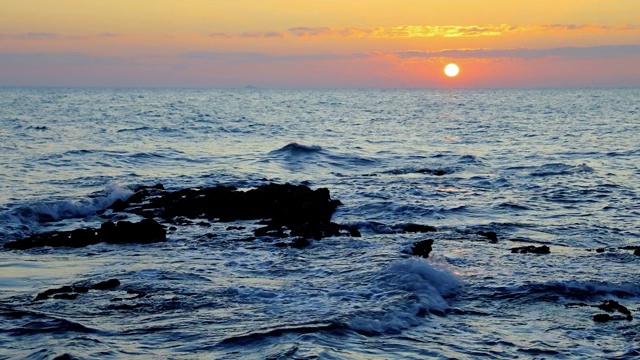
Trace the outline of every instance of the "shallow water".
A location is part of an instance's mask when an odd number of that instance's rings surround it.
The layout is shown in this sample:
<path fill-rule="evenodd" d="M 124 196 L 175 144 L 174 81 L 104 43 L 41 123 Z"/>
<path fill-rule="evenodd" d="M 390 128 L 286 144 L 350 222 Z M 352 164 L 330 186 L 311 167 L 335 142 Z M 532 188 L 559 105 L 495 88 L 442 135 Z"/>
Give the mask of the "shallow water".
<path fill-rule="evenodd" d="M 621 247 L 640 245 L 639 197 L 640 169 L 640 89 L 423 91 L 419 90 L 208 90 L 0 89 L 0 226 L 0 243 L 43 231 L 94 226 L 105 220 L 97 213 L 115 201 L 132 195 L 132 187 L 160 182 L 169 189 L 226 184 L 247 188 L 273 182 L 289 182 L 330 189 L 332 198 L 343 201 L 332 221 L 359 227 L 363 238 L 325 238 L 304 249 L 278 248 L 271 239 L 242 242 L 257 226 L 255 221 L 238 222 L 245 230 L 226 230 L 228 223 L 182 227 L 168 234 L 168 242 L 148 245 L 96 245 L 80 249 L 46 248 L 23 251 L 0 250 L 0 358 L 54 358 L 65 353 L 78 358 L 272 358 L 276 359 L 501 358 L 630 358 L 640 355 L 637 320 L 595 323 L 592 316 L 603 311 L 593 307 L 612 298 L 627 307 L 636 318 L 640 312 L 640 257 Z M 114 291 L 91 291 L 73 300 L 32 301 L 40 291 L 65 285 L 106 280 L 117 277 L 122 285 Z M 409 256 L 411 243 L 433 237 L 434 249 L 428 260 Z M 411 223 L 434 225 L 439 233 L 399 234 L 392 226 Z M 510 247 L 547 244 L 552 254 L 511 254 Z M 477 231 L 496 231 L 499 242 L 491 243 Z M 125 291 L 149 294 L 136 299 Z"/>

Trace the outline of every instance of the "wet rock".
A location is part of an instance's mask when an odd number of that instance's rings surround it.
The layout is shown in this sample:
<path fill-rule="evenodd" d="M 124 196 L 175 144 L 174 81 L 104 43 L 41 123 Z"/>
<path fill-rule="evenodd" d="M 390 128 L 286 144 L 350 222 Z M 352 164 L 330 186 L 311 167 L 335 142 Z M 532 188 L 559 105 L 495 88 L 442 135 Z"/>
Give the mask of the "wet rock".
<path fill-rule="evenodd" d="M 54 357 L 53 360 L 76 360 L 77 358 L 70 355 L 66 353 L 61 355 Z"/>
<path fill-rule="evenodd" d="M 97 283 L 92 286 L 91 285 L 91 289 L 96 290 L 107 290 L 115 288 L 119 286 L 120 286 L 120 281 L 117 279 L 111 279 Z"/>
<path fill-rule="evenodd" d="M 416 171 L 416 173 L 429 174 L 429 175 L 440 176 L 446 175 L 450 173 L 450 172 L 447 171 L 442 169 L 432 169 L 424 168 Z"/>
<path fill-rule="evenodd" d="M 596 249 L 597 254 L 598 253 L 601 253 L 605 252 L 605 248 L 600 248 Z"/>
<path fill-rule="evenodd" d="M 75 300 L 78 296 L 80 294 L 76 293 L 63 293 L 61 294 L 57 294 L 53 296 L 54 299 L 73 300 Z"/>
<path fill-rule="evenodd" d="M 45 290 L 44 292 L 39 293 L 33 301 L 39 301 L 48 299 L 49 297 L 57 294 L 68 293 L 74 292 L 73 291 L 73 287 L 69 286 L 63 286 L 63 287 L 52 289 Z"/>
<path fill-rule="evenodd" d="M 352 237 L 360 237 L 362 236 L 358 228 L 354 227 L 348 227 L 349 235 Z"/>
<path fill-rule="evenodd" d="M 288 247 L 288 244 L 284 242 L 278 242 L 273 245 L 276 247 L 281 248 Z"/>
<path fill-rule="evenodd" d="M 109 222 L 103 223 L 99 231 L 99 237 L 101 241 L 112 244 L 125 244 L 132 243 L 145 244 L 166 241 L 166 231 L 163 226 L 154 220 L 150 219 L 144 219 L 136 224 L 128 221 L 120 221 L 116 223 Z"/>
<path fill-rule="evenodd" d="M 617 301 L 613 300 L 608 300 L 599 305 L 598 304 L 598 308 L 604 311 L 611 313 L 617 312 L 621 314 L 625 315 L 627 320 L 632 320 L 632 316 L 630 311 L 624 306 L 618 303 Z"/>
<path fill-rule="evenodd" d="M 636 256 L 640 256 L 640 249 L 636 249 L 634 252 L 635 257 Z"/>
<path fill-rule="evenodd" d="M 486 238 L 493 242 L 497 242 L 498 240 L 496 232 L 492 231 L 488 231 L 486 232 L 482 231 L 478 231 L 477 234 Z"/>
<path fill-rule="evenodd" d="M 70 247 L 77 248 L 92 245 L 103 242 L 114 244 L 135 243 L 149 243 L 162 241 L 166 241 L 166 231 L 160 224 L 153 220 L 149 219 L 145 219 L 138 223 L 133 223 L 126 221 L 119 221 L 118 223 L 108 222 L 102 224 L 100 229 L 88 228 L 83 228 L 70 231 L 58 231 L 36 234 L 26 238 L 5 243 L 4 248 L 19 250 L 24 250 L 28 249 L 48 246 L 53 247 Z"/>
<path fill-rule="evenodd" d="M 290 242 L 289 246 L 293 248 L 300 249 L 305 248 L 311 245 L 311 243 L 308 239 L 301 237 L 297 237 Z"/>
<path fill-rule="evenodd" d="M 429 239 L 420 241 L 414 243 L 411 249 L 413 255 L 418 256 L 425 258 L 428 258 L 429 255 L 432 250 L 432 245 L 434 241 L 433 239 Z"/>
<path fill-rule="evenodd" d="M 597 314 L 593 316 L 593 319 L 595 322 L 604 323 L 609 321 L 613 319 L 612 318 L 609 314 Z"/>
<path fill-rule="evenodd" d="M 409 223 L 411 224 L 405 224 L 397 225 L 393 226 L 393 228 L 402 232 L 407 233 L 420 233 L 433 232 L 437 232 L 437 229 L 435 227 L 427 225 L 417 224 Z"/>
<path fill-rule="evenodd" d="M 529 253 L 538 254 L 550 254 L 550 249 L 548 246 L 544 245 L 538 247 L 531 245 L 529 246 L 525 246 L 521 247 L 511 248 L 511 252 L 514 253 L 520 253 L 525 254 Z"/>

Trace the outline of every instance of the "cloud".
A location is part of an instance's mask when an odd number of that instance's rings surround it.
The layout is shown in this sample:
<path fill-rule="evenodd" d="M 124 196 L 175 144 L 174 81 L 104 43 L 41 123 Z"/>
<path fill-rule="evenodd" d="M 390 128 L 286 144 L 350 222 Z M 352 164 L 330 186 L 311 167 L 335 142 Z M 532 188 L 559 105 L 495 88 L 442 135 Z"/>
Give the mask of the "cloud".
<path fill-rule="evenodd" d="M 103 65 L 120 64 L 124 62 L 123 58 L 108 56 L 94 56 L 77 53 L 0 53 L 0 65 L 22 65 L 33 66 L 66 65 L 76 66 L 97 65 Z"/>
<path fill-rule="evenodd" d="M 246 32 L 239 35 L 242 38 L 283 38 L 284 34 L 280 32 L 274 31 L 271 31 L 267 32 Z"/>
<path fill-rule="evenodd" d="M 331 29 L 327 27 L 318 27 L 314 28 L 306 27 L 294 27 L 296 28 L 291 28 L 286 31 L 293 36 L 302 37 L 312 37 L 317 36 L 328 35 L 332 33 Z"/>
<path fill-rule="evenodd" d="M 275 55 L 262 53 L 244 52 L 191 52 L 180 54 L 182 58 L 207 60 L 212 62 L 235 63 L 265 63 L 288 62 L 323 61 L 328 61 L 350 59 L 361 59 L 370 57 L 370 54 L 360 53 L 342 54 L 326 53 L 310 54 L 288 55 Z"/>
<path fill-rule="evenodd" d="M 47 32 L 27 32 L 29 33 L 24 33 L 11 36 L 16 39 L 57 39 L 62 37 L 60 34 Z"/>
<path fill-rule="evenodd" d="M 608 58 L 640 54 L 640 45 L 610 45 L 606 46 L 582 47 L 562 47 L 546 49 L 477 49 L 445 50 L 432 52 L 412 51 L 398 52 L 393 54 L 401 58 L 437 58 L 470 59 L 509 58 L 532 59 L 551 57 L 565 58 L 570 59 L 593 58 Z"/>
<path fill-rule="evenodd" d="M 584 24 L 553 24 L 537 26 L 526 26 L 510 24 L 499 24 L 497 25 L 473 25 L 469 26 L 447 25 L 436 26 L 430 25 L 410 25 L 390 27 L 306 27 L 302 26 L 290 28 L 285 31 L 247 32 L 239 34 L 215 33 L 210 34 L 209 37 L 230 38 L 260 38 L 323 37 L 346 38 L 364 37 L 373 38 L 418 38 L 441 37 L 449 38 L 464 37 L 499 36 L 505 34 L 519 32 L 533 32 L 537 33 L 544 32 L 616 32 L 634 30 L 639 30 L 638 26 L 627 24 L 614 26 L 610 25 Z"/>

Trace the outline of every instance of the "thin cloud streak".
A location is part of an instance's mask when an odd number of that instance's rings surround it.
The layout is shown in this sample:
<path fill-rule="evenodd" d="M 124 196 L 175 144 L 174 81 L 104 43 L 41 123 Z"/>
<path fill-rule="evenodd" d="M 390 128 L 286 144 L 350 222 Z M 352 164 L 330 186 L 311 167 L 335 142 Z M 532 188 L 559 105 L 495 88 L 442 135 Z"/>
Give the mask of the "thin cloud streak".
<path fill-rule="evenodd" d="M 318 38 L 324 37 L 343 38 L 381 38 L 385 39 L 402 38 L 420 38 L 441 37 L 445 38 L 466 37 L 499 36 L 510 33 L 543 32 L 584 32 L 588 33 L 599 32 L 615 32 L 640 30 L 639 26 L 628 24 L 614 26 L 593 24 L 554 24 L 535 26 L 530 26 L 503 24 L 493 25 L 461 26 L 453 25 L 434 26 L 426 25 L 412 25 L 389 27 L 338 27 L 334 28 L 326 27 L 298 27 L 290 28 L 284 31 L 248 32 L 237 34 L 231 34 L 219 32 L 210 33 L 208 37 L 225 38 L 289 38 L 293 37 Z"/>
<path fill-rule="evenodd" d="M 403 59 L 416 58 L 441 58 L 464 59 L 516 58 L 523 59 L 535 59 L 551 57 L 556 57 L 570 59 L 591 58 L 609 58 L 640 54 L 640 45 L 612 45 L 608 46 L 582 47 L 563 47 L 547 49 L 475 49 L 453 50 L 446 50 L 429 52 L 419 51 L 413 51 L 397 52 L 393 54 Z"/>

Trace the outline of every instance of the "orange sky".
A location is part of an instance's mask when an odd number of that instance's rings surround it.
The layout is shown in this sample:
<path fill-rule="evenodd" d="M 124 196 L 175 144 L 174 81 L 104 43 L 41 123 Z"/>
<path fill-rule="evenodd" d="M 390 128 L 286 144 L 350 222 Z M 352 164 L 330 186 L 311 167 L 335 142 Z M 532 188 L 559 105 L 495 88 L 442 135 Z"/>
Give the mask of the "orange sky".
<path fill-rule="evenodd" d="M 239 87 L 247 85 L 266 87 L 405 87 L 431 88 L 464 87 L 529 87 L 640 86 L 640 0 L 540 0 L 536 1 L 470 0 L 427 1 L 421 0 L 370 1 L 240 0 L 98 0 L 0 0 L 0 86 L 120 86 Z M 446 78 L 441 70 L 449 62 L 459 63 L 462 72 L 455 78 Z"/>

